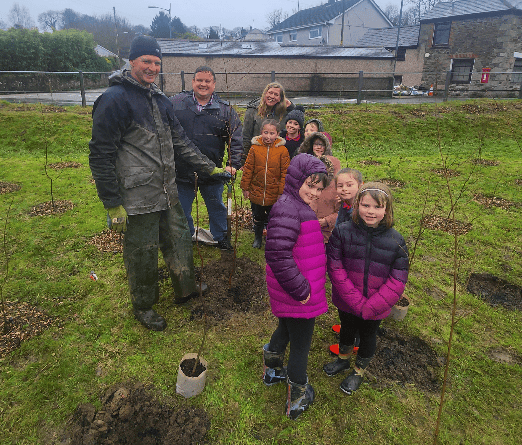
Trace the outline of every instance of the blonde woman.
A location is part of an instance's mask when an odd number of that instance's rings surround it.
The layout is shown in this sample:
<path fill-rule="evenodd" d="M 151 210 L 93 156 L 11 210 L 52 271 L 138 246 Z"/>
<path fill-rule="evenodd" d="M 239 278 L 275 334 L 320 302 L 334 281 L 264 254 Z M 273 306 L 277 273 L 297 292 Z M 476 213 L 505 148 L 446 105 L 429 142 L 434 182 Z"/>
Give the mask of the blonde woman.
<path fill-rule="evenodd" d="M 242 165 L 246 161 L 252 142 L 253 137 L 261 135 L 261 125 L 267 119 L 274 119 L 280 123 L 289 112 L 295 108 L 293 104 L 286 98 L 284 89 L 282 85 L 276 82 L 271 82 L 265 88 L 260 99 L 256 99 L 250 102 L 247 107 L 244 118 L 242 138 L 243 136 L 243 158 Z"/>

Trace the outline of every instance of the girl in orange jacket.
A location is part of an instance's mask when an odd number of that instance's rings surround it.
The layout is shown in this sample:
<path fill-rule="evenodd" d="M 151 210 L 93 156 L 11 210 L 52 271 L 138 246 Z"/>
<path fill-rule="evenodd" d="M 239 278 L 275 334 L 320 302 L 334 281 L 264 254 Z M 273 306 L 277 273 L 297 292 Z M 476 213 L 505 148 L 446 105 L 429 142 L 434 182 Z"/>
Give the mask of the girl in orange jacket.
<path fill-rule="evenodd" d="M 280 128 L 279 122 L 272 119 L 263 121 L 261 135 L 254 137 L 245 163 L 243 167 L 243 172 L 240 186 L 246 199 L 250 199 L 254 221 L 255 240 L 253 244 L 253 248 L 261 248 L 263 231 L 271 208 L 283 192 L 285 175 L 290 162 L 290 157 L 286 148 L 284 139 L 278 136 Z"/>

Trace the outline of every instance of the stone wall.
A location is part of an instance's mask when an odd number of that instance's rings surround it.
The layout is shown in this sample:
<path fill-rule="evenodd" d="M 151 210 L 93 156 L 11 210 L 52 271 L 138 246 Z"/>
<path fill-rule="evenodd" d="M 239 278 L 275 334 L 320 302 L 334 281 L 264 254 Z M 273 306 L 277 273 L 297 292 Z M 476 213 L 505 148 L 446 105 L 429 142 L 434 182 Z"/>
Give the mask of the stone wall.
<path fill-rule="evenodd" d="M 167 95 L 179 93 L 182 89 L 180 71 L 185 71 L 185 89 L 191 89 L 192 74 L 198 66 L 207 65 L 216 72 L 217 82 L 216 91 L 220 93 L 258 96 L 271 80 L 271 72 L 276 71 L 276 81 L 281 83 L 290 94 L 323 95 L 341 95 L 345 97 L 356 97 L 357 91 L 359 71 L 366 72 L 364 80 L 364 88 L 372 90 L 389 90 L 389 92 L 380 92 L 372 94 L 391 95 L 391 89 L 391 74 L 393 67 L 393 59 L 360 59 L 338 58 L 334 59 L 318 58 L 234 57 L 215 56 L 211 57 L 198 56 L 194 57 L 188 56 L 175 57 L 166 55 L 163 59 L 163 89 Z M 365 93 L 366 97 L 373 93 Z"/>
<path fill-rule="evenodd" d="M 452 20 L 448 46 L 433 46 L 433 37 L 434 23 L 422 23 L 419 38 L 419 52 L 425 54 L 422 80 L 423 84 L 433 84 L 435 89 L 443 91 L 445 87 L 446 74 L 451 68 L 452 59 L 474 59 L 474 63 L 471 83 L 463 84 L 450 84 L 450 95 L 478 97 L 489 96 L 497 97 L 518 95 L 520 84 L 511 81 L 511 72 L 515 62 L 514 52 L 522 52 L 522 19 L 520 15 L 507 14 L 502 16 L 494 16 L 464 20 Z M 481 83 L 482 68 L 490 68 L 489 83 Z"/>

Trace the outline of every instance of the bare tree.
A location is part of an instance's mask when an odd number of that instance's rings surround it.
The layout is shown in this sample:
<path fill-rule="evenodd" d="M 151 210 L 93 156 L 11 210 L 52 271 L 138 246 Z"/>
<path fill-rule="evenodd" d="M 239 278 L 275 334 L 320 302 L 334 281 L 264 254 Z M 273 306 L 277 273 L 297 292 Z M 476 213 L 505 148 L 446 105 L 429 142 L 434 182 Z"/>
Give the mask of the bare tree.
<path fill-rule="evenodd" d="M 388 4 L 383 11 L 394 27 L 399 25 L 400 10 L 396 5 Z M 415 8 L 411 6 L 409 9 L 403 9 L 401 22 L 401 26 L 413 25 L 415 22 Z"/>
<path fill-rule="evenodd" d="M 280 23 L 288 18 L 288 13 L 283 13 L 283 9 L 276 9 L 266 15 L 266 19 L 269 25 L 269 29 L 273 28 Z"/>
<path fill-rule="evenodd" d="M 406 4 L 411 5 L 412 13 L 413 16 L 416 24 L 420 22 L 420 18 L 425 13 L 433 8 L 440 0 L 406 0 Z"/>
<path fill-rule="evenodd" d="M 0 29 L 2 30 L 6 30 L 8 29 L 8 25 L 4 21 L 0 20 Z"/>
<path fill-rule="evenodd" d="M 50 30 L 52 31 L 60 29 L 62 18 L 62 12 L 60 11 L 49 10 L 38 15 L 38 21 L 40 25 L 44 31 Z"/>
<path fill-rule="evenodd" d="M 18 28 L 24 28 L 29 29 L 35 26 L 34 22 L 31 17 L 29 11 L 25 6 L 21 6 L 17 3 L 14 3 L 9 12 L 8 16 L 11 23 L 13 27 Z"/>

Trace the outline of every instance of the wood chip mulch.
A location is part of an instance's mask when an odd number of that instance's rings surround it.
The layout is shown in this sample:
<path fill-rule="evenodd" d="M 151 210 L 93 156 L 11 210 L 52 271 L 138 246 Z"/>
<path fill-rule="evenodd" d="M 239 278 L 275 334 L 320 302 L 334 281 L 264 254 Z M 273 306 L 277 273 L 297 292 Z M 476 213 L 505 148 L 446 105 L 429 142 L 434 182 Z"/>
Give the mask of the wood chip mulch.
<path fill-rule="evenodd" d="M 460 172 L 450 169 L 439 168 L 437 169 L 433 169 L 432 171 L 437 174 L 444 177 L 455 177 L 460 176 Z"/>
<path fill-rule="evenodd" d="M 457 220 L 453 221 L 453 220 L 433 215 L 427 215 L 420 221 L 423 227 L 435 230 L 439 230 L 450 233 L 458 235 L 463 235 L 469 232 L 472 228 L 472 223 L 465 223 Z"/>
<path fill-rule="evenodd" d="M 11 352 L 19 347 L 22 342 L 38 335 L 53 324 L 53 318 L 29 304 L 24 302 L 15 302 L 5 301 L 5 319 L 3 313 L 0 309 L 0 358 L 4 357 Z"/>
<path fill-rule="evenodd" d="M 67 168 L 81 168 L 82 164 L 81 163 L 69 161 L 70 162 L 61 162 L 48 164 L 48 167 L 57 170 Z"/>
<path fill-rule="evenodd" d="M 496 160 L 489 160 L 478 158 L 476 159 L 472 159 L 472 164 L 477 165 L 492 166 L 496 166 L 500 165 L 500 162 Z"/>
<path fill-rule="evenodd" d="M 362 160 L 358 162 L 363 165 L 381 165 L 381 162 L 373 160 Z"/>
<path fill-rule="evenodd" d="M 400 188 L 404 187 L 405 183 L 403 181 L 391 178 L 382 178 L 384 179 L 380 179 L 380 182 L 385 184 L 389 186 L 390 187 Z"/>
<path fill-rule="evenodd" d="M 36 216 L 55 215 L 64 213 L 68 210 L 72 209 L 73 205 L 72 201 L 66 200 L 55 200 L 42 203 L 32 207 L 31 211 L 29 213 L 30 216 Z"/>
<path fill-rule="evenodd" d="M 111 230 L 107 228 L 100 233 L 91 238 L 89 244 L 96 246 L 99 250 L 103 252 L 116 253 L 123 253 L 123 239 L 124 235 Z"/>
<path fill-rule="evenodd" d="M 232 223 L 234 228 L 237 220 L 237 227 L 241 229 L 246 229 L 251 230 L 253 222 L 251 209 L 244 207 L 238 207 L 236 210 L 232 211 Z"/>
<path fill-rule="evenodd" d="M 20 190 L 21 186 L 17 184 L 5 182 L 0 181 L 0 194 L 5 194 Z"/>
<path fill-rule="evenodd" d="M 474 201 L 488 208 L 493 207 L 499 207 L 507 211 L 510 207 L 521 207 L 522 205 L 521 203 L 516 203 L 496 196 L 490 197 L 486 196 L 482 194 L 475 194 L 473 198 Z"/>

